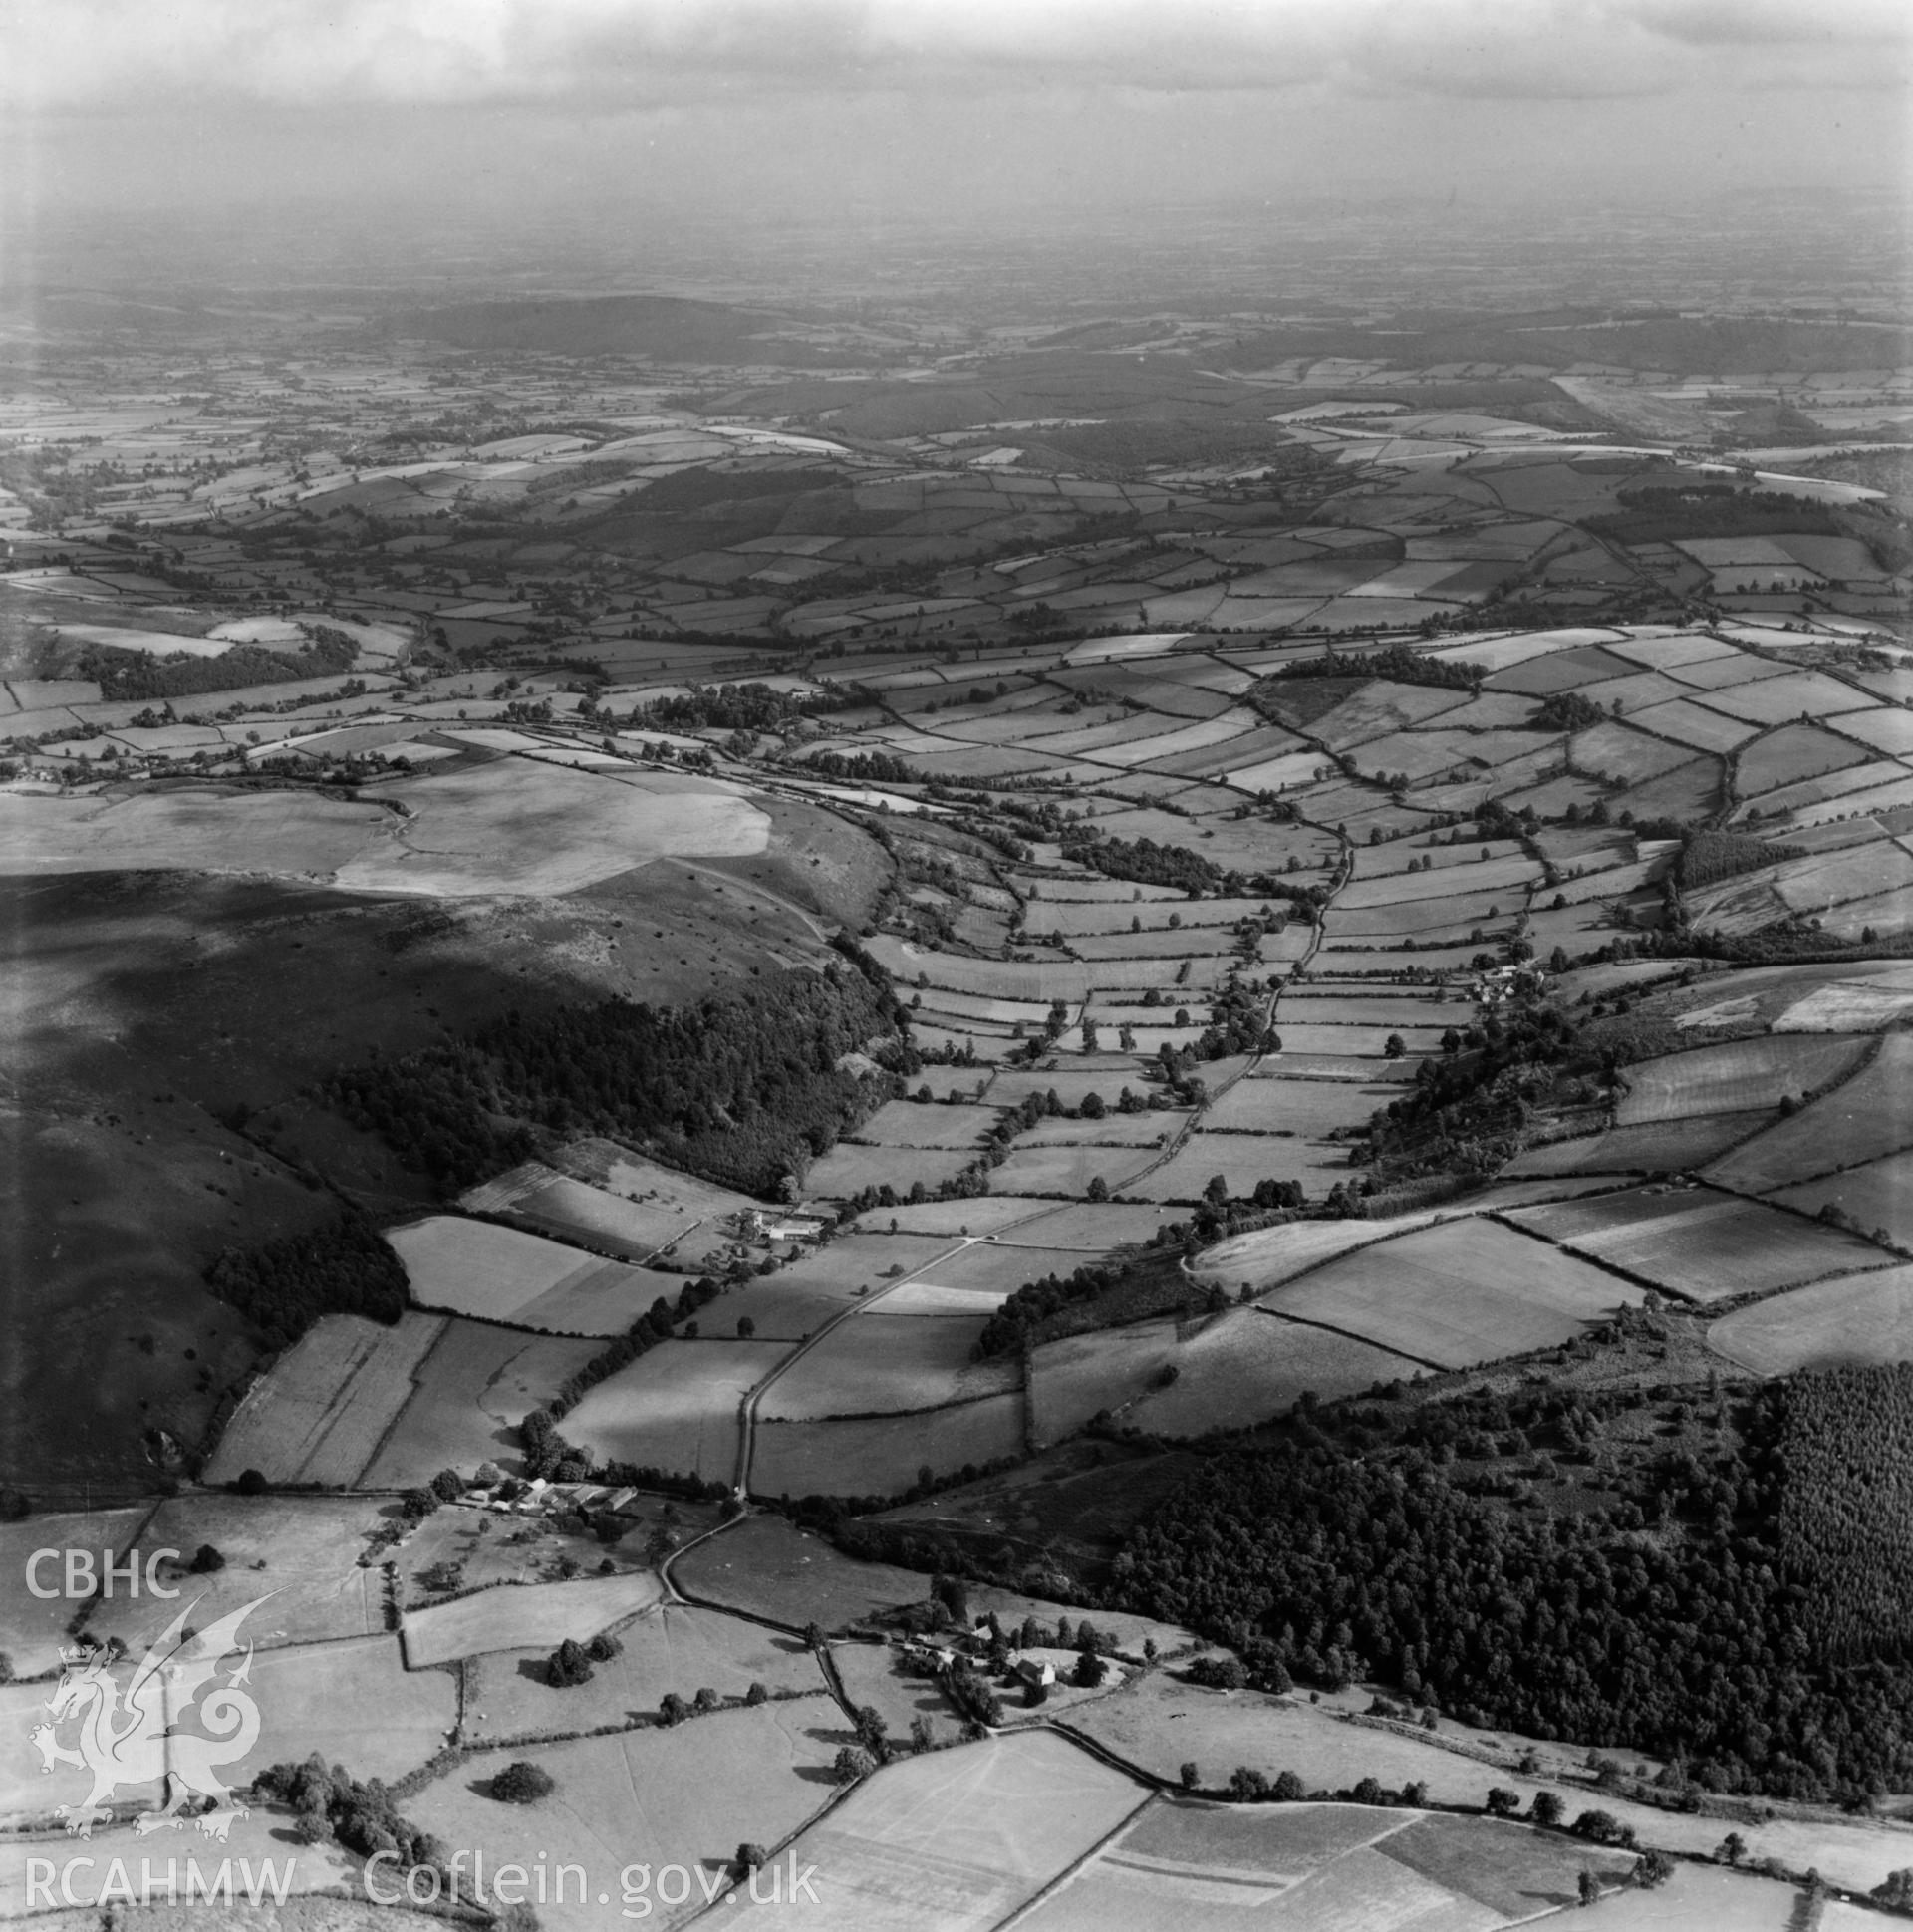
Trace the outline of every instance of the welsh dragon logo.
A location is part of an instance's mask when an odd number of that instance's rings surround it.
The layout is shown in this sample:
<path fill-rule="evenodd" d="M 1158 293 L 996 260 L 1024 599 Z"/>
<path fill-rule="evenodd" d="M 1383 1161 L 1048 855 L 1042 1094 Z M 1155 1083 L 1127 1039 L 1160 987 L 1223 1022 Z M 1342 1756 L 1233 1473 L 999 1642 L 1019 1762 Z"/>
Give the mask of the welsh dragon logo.
<path fill-rule="evenodd" d="M 165 1803 L 136 1819 L 137 1834 L 182 1825 L 181 1807 L 191 1798 L 211 1799 L 213 1807 L 196 1818 L 197 1829 L 223 1842 L 234 1819 L 249 1815 L 217 1772 L 245 1757 L 260 1737 L 259 1710 L 249 1690 L 252 1646 L 219 1682 L 221 1661 L 239 1650 L 237 1630 L 261 1596 L 195 1633 L 186 1622 L 195 1605 L 186 1606 L 152 1644 L 122 1690 L 106 1650 L 83 1647 L 61 1651 L 65 1670 L 45 1707 L 53 1719 L 28 1734 L 42 1754 L 44 1774 L 66 1764 L 90 1773 L 94 1785 L 84 1803 L 57 1808 L 69 1833 L 91 1838 L 94 1824 L 111 1818 L 106 1802 L 119 1787 L 160 1782 Z M 59 1732 L 69 1722 L 78 1725 L 77 1748 L 60 1743 Z M 196 1708 L 198 1729 L 183 1729 L 182 1720 Z"/>

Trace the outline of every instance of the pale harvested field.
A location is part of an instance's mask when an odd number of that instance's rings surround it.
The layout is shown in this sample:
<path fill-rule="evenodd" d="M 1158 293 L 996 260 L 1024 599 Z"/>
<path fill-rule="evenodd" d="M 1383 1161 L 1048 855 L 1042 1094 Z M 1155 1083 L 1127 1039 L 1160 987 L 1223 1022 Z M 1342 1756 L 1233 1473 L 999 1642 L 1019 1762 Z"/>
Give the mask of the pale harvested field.
<path fill-rule="evenodd" d="M 381 1501 L 285 1496 L 255 1499 L 203 1491 L 163 1501 L 137 1543 L 143 1570 L 149 1553 L 170 1547 L 186 1562 L 207 1542 L 224 1555 L 226 1567 L 212 1574 L 180 1573 L 176 1564 L 163 1565 L 163 1581 L 196 1605 L 192 1620 L 200 1626 L 248 1601 L 272 1593 L 245 1622 L 244 1640 L 262 1647 L 371 1635 L 383 1630 L 383 1582 L 379 1569 L 357 1561 L 381 1522 Z M 99 1639 L 118 1636 L 137 1652 L 160 1633 L 180 1604 L 120 1594 L 96 1603 L 87 1621 L 88 1633 Z M 16 1669 L 30 1668 L 17 1650 L 13 1653 Z"/>
<path fill-rule="evenodd" d="M 745 1394 L 791 1352 L 782 1341 L 675 1340 L 655 1346 L 616 1374 L 592 1388 L 564 1420 L 561 1432 L 599 1461 L 610 1459 L 713 1481 L 729 1481 L 734 1475 L 738 1450 L 739 1406 Z"/>
<path fill-rule="evenodd" d="M 551 1652 L 544 1649 L 495 1653 L 474 1662 L 467 1675 L 467 1732 L 479 1742 L 583 1732 L 655 1715 L 665 1694 L 675 1692 L 688 1702 L 704 1687 L 723 1697 L 741 1699 L 756 1681 L 774 1693 L 808 1693 L 828 1690 L 819 1662 L 801 1640 L 716 1611 L 666 1602 L 618 1626 L 619 1656 L 595 1665 L 587 1685 L 552 1688 L 543 1669 Z"/>
<path fill-rule="evenodd" d="M 980 1196 L 947 1201 L 935 1201 L 869 1210 L 855 1225 L 860 1230 L 881 1231 L 895 1220 L 901 1233 L 944 1237 L 947 1244 L 963 1234 L 986 1235 L 1057 1209 L 1055 1203 L 1007 1196 Z"/>
<path fill-rule="evenodd" d="M 1145 1800 L 1145 1789 L 1054 1734 L 1032 1731 L 892 1763 L 798 1840 L 796 1856 L 817 1867 L 822 1907 L 804 1910 L 811 1923 L 855 1927 L 861 1932 L 986 1932 L 1083 1854 Z M 751 1907 L 782 1917 L 788 1908 Z"/>
<path fill-rule="evenodd" d="M 939 1476 L 1021 1452 L 1023 1403 L 1021 1394 L 996 1395 L 941 1409 L 869 1420 L 765 1423 L 757 1428 L 749 1486 L 753 1494 L 770 1497 L 815 1495 L 892 1496 L 912 1486 L 922 1466 Z"/>
<path fill-rule="evenodd" d="M 457 1685 L 447 1672 L 405 1668 L 398 1634 L 379 1634 L 345 1642 L 262 1652 L 253 1660 L 252 1679 L 264 1729 L 247 1762 L 259 1766 L 303 1760 L 316 1750 L 329 1763 L 348 1763 L 356 1777 L 392 1781 L 425 1763 L 443 1746 L 458 1716 Z"/>
<path fill-rule="evenodd" d="M 1180 1218 L 1164 1205 L 1079 1204 L 1059 1207 L 1044 1203 L 1052 1211 L 1026 1225 L 1004 1230 L 1000 1238 L 1006 1242 L 1041 1243 L 1055 1248 L 1076 1250 L 1086 1257 L 1123 1243 L 1146 1241 L 1163 1226 Z"/>
<path fill-rule="evenodd" d="M 377 795 L 402 803 L 410 815 L 402 821 L 382 813 L 383 836 L 337 868 L 337 884 L 346 890 L 403 892 L 444 897 L 510 892 L 549 895 L 573 891 L 665 856 L 739 857 L 764 851 L 771 821 L 740 792 L 717 781 L 635 771 L 609 776 L 513 757 L 480 767 L 382 786 Z"/>
<path fill-rule="evenodd" d="M 408 1311 L 393 1328 L 356 1316 L 324 1316 L 248 1394 L 228 1424 L 204 1477 L 209 1484 L 224 1484 L 255 1467 L 274 1483 L 307 1482 L 344 1487 L 358 1482 L 410 1397 L 419 1366 L 445 1329 L 445 1317 Z"/>
<path fill-rule="evenodd" d="M 797 1340 L 807 1336 L 830 1317 L 860 1302 L 859 1289 L 872 1293 L 901 1277 L 912 1275 L 960 1244 L 960 1238 L 883 1233 L 894 1213 L 903 1228 L 904 1211 L 876 1208 L 865 1217 L 863 1227 L 872 1231 L 840 1238 L 768 1275 L 727 1290 L 697 1316 L 703 1336 L 732 1336 L 740 1317 L 753 1321 L 757 1339 Z M 975 1209 L 985 1199 L 980 1197 L 955 1205 Z"/>
<path fill-rule="evenodd" d="M 1335 1261 L 1263 1298 L 1265 1306 L 1281 1314 L 1320 1323 L 1438 1367 L 1459 1368 L 1566 1341 L 1622 1303 L 1638 1303 L 1644 1291 L 1573 1257 L 1477 1217 L 1428 1228 Z"/>
<path fill-rule="evenodd" d="M 550 1649 L 567 1637 L 583 1640 L 657 1603 L 663 1589 L 655 1573 L 641 1569 L 608 1576 L 530 1585 L 502 1585 L 405 1614 L 402 1631 L 408 1664 L 414 1670 L 464 1657 L 505 1650 Z"/>
<path fill-rule="evenodd" d="M 1715 1322 L 1707 1333 L 1710 1345 L 1737 1365 L 1764 1376 L 1846 1363 L 1868 1364 L 1913 1361 L 1913 1265 L 1901 1265 L 1827 1280 L 1762 1301 Z"/>
<path fill-rule="evenodd" d="M 830 1762 L 849 1730 L 834 1702 L 823 1695 L 719 1713 L 678 1726 L 526 1749 L 508 1747 L 471 1759 L 408 1800 L 407 1816 L 450 1846 L 485 1846 L 488 1870 L 510 1861 L 535 1871 L 542 1853 L 552 1874 L 568 1866 L 563 1898 L 536 1907 L 540 1923 L 556 1932 L 619 1932 L 644 1903 L 652 1906 L 649 1925 L 677 1925 L 704 1906 L 706 1880 L 714 1897 L 723 1887 L 725 1869 L 741 1841 L 777 1842 L 798 1828 L 831 1795 Z M 529 1758 L 553 1776 L 557 1790 L 532 1807 L 500 1803 L 485 1795 L 491 1776 L 518 1758 Z M 662 1904 L 653 1889 L 665 1866 L 684 1867 L 689 1903 Z M 648 1889 L 623 1902 L 621 1874 L 644 1867 Z"/>
<path fill-rule="evenodd" d="M 1002 1393 L 1020 1385 L 1020 1372 L 1013 1358 L 973 1364 L 970 1352 L 985 1323 L 985 1314 L 924 1314 L 883 1319 L 873 1310 L 843 1321 L 780 1376 L 758 1405 L 762 1420 L 808 1422 L 833 1417 L 904 1413 Z"/>
<path fill-rule="evenodd" d="M 363 1479 L 367 1487 L 399 1489 L 422 1484 L 446 1466 L 468 1475 L 487 1459 L 513 1470 L 521 1465 L 516 1426 L 531 1409 L 542 1406 L 603 1345 L 595 1340 L 534 1336 L 454 1318 L 445 1323 L 440 1338 L 416 1370 L 416 1388 L 398 1416 Z"/>

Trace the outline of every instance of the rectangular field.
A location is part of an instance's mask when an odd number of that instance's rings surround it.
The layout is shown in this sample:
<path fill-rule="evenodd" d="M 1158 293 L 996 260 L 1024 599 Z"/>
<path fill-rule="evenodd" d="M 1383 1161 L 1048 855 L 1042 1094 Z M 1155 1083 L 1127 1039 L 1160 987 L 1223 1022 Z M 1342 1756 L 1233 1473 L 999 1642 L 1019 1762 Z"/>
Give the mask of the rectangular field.
<path fill-rule="evenodd" d="M 327 1763 L 351 1762 L 356 1776 L 393 1781 L 422 1766 L 442 1748 L 458 1717 L 457 1684 L 448 1673 L 406 1668 L 398 1635 L 382 1633 L 337 1643 L 261 1652 L 253 1660 L 252 1675 L 263 1723 L 255 1750 L 257 1763 L 302 1762 L 316 1750 Z"/>
<path fill-rule="evenodd" d="M 1886 1257 L 1869 1242 L 1805 1219 L 1708 1189 L 1655 1186 L 1512 1212 L 1508 1219 L 1564 1246 L 1620 1267 L 1679 1295 L 1703 1301 L 1794 1286 L 1832 1274 L 1876 1266 Z"/>
<path fill-rule="evenodd" d="M 555 1781 L 553 1794 L 532 1807 L 502 1803 L 489 1796 L 490 1781 L 509 1761 L 529 1755 L 518 1746 L 477 1756 L 408 1799 L 407 1816 L 450 1846 L 484 1846 L 489 1872 L 514 1862 L 529 1872 L 567 1873 L 554 1898 L 536 1908 L 540 1923 L 556 1932 L 621 1932 L 644 1906 L 648 1926 L 675 1926 L 704 1907 L 703 1881 L 719 1894 L 738 1844 L 747 1839 L 776 1844 L 800 1827 L 830 1794 L 829 1765 L 846 1727 L 835 1703 L 822 1695 L 718 1713 L 669 1729 L 649 1728 L 540 1747 L 529 1754 Z M 688 1902 L 660 1902 L 653 1878 L 674 1865 L 683 1873 Z M 625 1902 L 620 1885 L 635 1884 L 641 1868 L 645 1885 Z"/>
<path fill-rule="evenodd" d="M 1264 1297 L 1265 1308 L 1338 1330 L 1432 1366 L 1455 1369 L 1567 1341 L 1622 1303 L 1638 1303 L 1644 1291 L 1595 1267 L 1492 1222 L 1474 1218 L 1435 1225 L 1336 1260 Z"/>
<path fill-rule="evenodd" d="M 204 1476 L 212 1485 L 232 1482 L 247 1468 L 256 1468 L 272 1483 L 304 1482 L 344 1488 L 358 1482 L 413 1392 L 413 1375 L 446 1328 L 446 1317 L 409 1311 L 391 1328 L 358 1316 L 323 1316 L 248 1394 L 228 1424 Z"/>
<path fill-rule="evenodd" d="M 962 1750 L 909 1757 L 892 1763 L 797 1840 L 796 1859 L 827 1875 L 827 1922 L 868 1932 L 987 1932 L 1081 1857 L 1145 1800 L 1146 1789 L 1053 1732 L 1028 1731 L 984 1740 Z M 755 1908 L 776 1918 L 777 1906 Z"/>
<path fill-rule="evenodd" d="M 694 1598 L 798 1631 L 814 1620 L 828 1632 L 928 1598 L 930 1579 L 922 1573 L 889 1565 L 855 1560 L 815 1533 L 799 1529 L 780 1516 L 751 1516 L 699 1545 L 674 1566 L 674 1579 Z"/>
<path fill-rule="evenodd" d="M 714 1610 L 665 1601 L 618 1626 L 619 1655 L 596 1664 L 590 1683 L 554 1689 L 543 1669 L 549 1650 L 507 1651 L 487 1655 L 467 1666 L 465 1696 L 469 1733 L 479 1743 L 580 1731 L 624 1723 L 637 1714 L 654 1714 L 667 1693 L 675 1692 L 688 1702 L 699 1688 L 711 1688 L 722 1698 L 742 1699 L 754 1681 L 777 1693 L 822 1692 L 828 1688 L 816 1656 L 799 1640 Z"/>
<path fill-rule="evenodd" d="M 1623 1074 L 1629 1086 L 1616 1107 L 1616 1124 L 1625 1127 L 1715 1113 L 1752 1111 L 1773 1104 L 1783 1093 L 1797 1097 L 1847 1074 L 1867 1050 L 1867 1041 L 1839 1036 L 1799 1033 L 1720 1042 L 1631 1066 Z"/>
<path fill-rule="evenodd" d="M 443 1322 L 439 1339 L 414 1372 L 415 1385 L 361 1480 L 371 1488 L 405 1488 L 424 1484 L 446 1466 L 468 1474 L 488 1459 L 514 1469 L 520 1461 L 516 1426 L 531 1409 L 544 1405 L 603 1345 L 595 1340 L 535 1336 L 455 1318 Z"/>
<path fill-rule="evenodd" d="M 863 1146 L 841 1141 L 830 1152 L 811 1165 L 802 1183 L 806 1197 L 845 1201 L 872 1187 L 890 1186 L 901 1196 L 920 1180 L 928 1191 L 955 1177 L 976 1156 L 974 1147 L 916 1148 L 895 1146 Z"/>
<path fill-rule="evenodd" d="M 974 1364 L 970 1353 L 987 1317 L 983 1314 L 927 1313 L 883 1319 L 875 1309 L 847 1318 L 785 1370 L 761 1400 L 758 1413 L 767 1422 L 908 1413 L 1001 1393 L 1020 1385 L 1020 1371 L 1012 1358 Z"/>
<path fill-rule="evenodd" d="M 1634 1173 L 1672 1173 L 1699 1170 L 1776 1117 L 1772 1110 L 1714 1114 L 1610 1129 L 1606 1132 L 1535 1146 L 1518 1155 L 1503 1172 L 1509 1178 Z"/>
<path fill-rule="evenodd" d="M 791 1350 L 787 1341 L 674 1340 L 657 1345 L 590 1391 L 564 1419 L 563 1434 L 598 1460 L 612 1459 L 713 1481 L 731 1481 L 737 1468 L 740 1402 Z"/>
<path fill-rule="evenodd" d="M 1883 1035 L 1875 1060 L 1838 1088 L 1718 1161 L 1707 1177 L 1726 1186 L 1754 1193 L 1764 1193 L 1845 1167 L 1862 1165 L 1913 1144 L 1913 1035 L 1895 1032 Z"/>
<path fill-rule="evenodd" d="M 749 1483 L 753 1495 L 895 1496 L 913 1485 L 925 1466 L 938 1476 L 1020 1453 L 1023 1440 L 1023 1397 L 1018 1393 L 992 1396 L 932 1411 L 866 1420 L 764 1423 L 757 1428 Z"/>
<path fill-rule="evenodd" d="M 927 1105 L 901 1100 L 889 1102 L 855 1130 L 855 1141 L 882 1146 L 913 1148 L 962 1148 L 974 1151 L 983 1133 L 997 1123 L 997 1109 L 984 1106 L 938 1104 Z"/>
<path fill-rule="evenodd" d="M 1728 1315 L 1708 1328 L 1708 1344 L 1735 1364 L 1758 1375 L 1771 1376 L 1842 1364 L 1874 1364 L 1913 1361 L 1913 1265 L 1900 1265 L 1826 1280 L 1764 1300 Z"/>
<path fill-rule="evenodd" d="M 546 1332 L 604 1337 L 624 1332 L 661 1294 L 675 1300 L 682 1279 L 602 1258 L 525 1231 L 455 1216 L 434 1216 L 389 1231 L 387 1238 L 407 1269 L 413 1300 L 422 1307 L 509 1323 Z"/>
<path fill-rule="evenodd" d="M 663 1590 L 655 1573 L 638 1569 L 610 1576 L 530 1585 L 501 1585 L 406 1614 L 402 1628 L 408 1665 L 413 1670 L 487 1652 L 533 1648 L 549 1650 L 568 1637 L 583 1640 L 657 1603 Z"/>

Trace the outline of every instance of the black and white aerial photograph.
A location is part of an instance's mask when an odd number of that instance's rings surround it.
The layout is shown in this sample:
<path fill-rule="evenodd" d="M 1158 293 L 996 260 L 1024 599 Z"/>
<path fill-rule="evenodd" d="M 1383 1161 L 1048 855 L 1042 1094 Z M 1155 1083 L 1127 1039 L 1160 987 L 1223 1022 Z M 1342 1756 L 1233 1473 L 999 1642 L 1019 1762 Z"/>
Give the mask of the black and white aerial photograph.
<path fill-rule="evenodd" d="M 1863 1932 L 1913 1918 L 1913 13 L 1904 0 L 8 0 L 0 9 L 0 1932 Z"/>

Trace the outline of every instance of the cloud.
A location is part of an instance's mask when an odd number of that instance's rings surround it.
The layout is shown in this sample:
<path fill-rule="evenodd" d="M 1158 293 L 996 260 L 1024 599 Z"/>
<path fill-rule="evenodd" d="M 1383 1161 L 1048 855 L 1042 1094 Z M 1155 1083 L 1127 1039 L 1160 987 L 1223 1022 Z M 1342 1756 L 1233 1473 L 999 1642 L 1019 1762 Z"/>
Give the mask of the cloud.
<path fill-rule="evenodd" d="M 181 102 L 231 100 L 318 106 L 554 102 L 613 109 L 811 93 L 1126 88 L 1156 93 L 1312 88 L 1530 98 L 1644 96 L 1690 87 L 1880 87 L 1905 83 L 1908 15 L 1900 0 L 13 0 L 0 23 L 0 96 L 20 109 L 115 110 L 151 103 L 162 90 Z"/>

